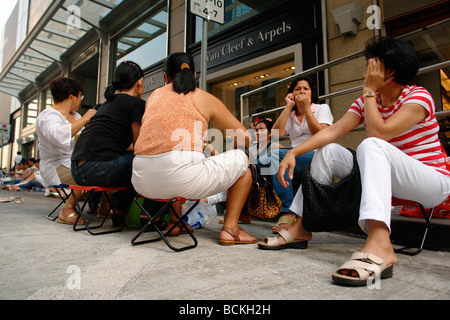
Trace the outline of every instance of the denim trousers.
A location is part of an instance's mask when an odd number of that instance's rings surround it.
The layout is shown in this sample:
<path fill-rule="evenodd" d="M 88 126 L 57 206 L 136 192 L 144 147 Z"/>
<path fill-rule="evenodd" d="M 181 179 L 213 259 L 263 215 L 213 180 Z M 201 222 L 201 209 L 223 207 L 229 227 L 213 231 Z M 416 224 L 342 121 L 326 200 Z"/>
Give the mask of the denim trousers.
<path fill-rule="evenodd" d="M 261 169 L 261 173 L 265 176 L 268 172 L 272 177 L 272 182 L 275 193 L 278 195 L 282 203 L 281 213 L 290 213 L 289 209 L 294 198 L 294 193 L 293 184 L 288 175 L 287 169 L 285 175 L 285 180 L 290 184 L 285 189 L 278 180 L 278 168 L 279 164 L 284 158 L 287 152 L 293 148 L 280 148 L 272 151 L 266 155 L 262 156 L 258 159 L 258 165 Z M 314 156 L 315 151 L 312 151 L 303 155 L 297 156 L 294 171 L 294 179 L 300 179 Z M 266 172 L 263 168 L 268 168 L 271 170 Z"/>
<path fill-rule="evenodd" d="M 119 156 L 117 159 L 109 161 L 87 161 L 79 165 L 77 161 L 72 161 L 71 169 L 72 175 L 78 185 L 91 185 L 105 187 L 128 187 L 125 190 L 116 192 L 114 199 L 114 207 L 121 211 L 127 212 L 134 199 L 136 192 L 131 182 L 132 169 L 132 165 L 134 157 L 134 153 L 126 153 Z"/>

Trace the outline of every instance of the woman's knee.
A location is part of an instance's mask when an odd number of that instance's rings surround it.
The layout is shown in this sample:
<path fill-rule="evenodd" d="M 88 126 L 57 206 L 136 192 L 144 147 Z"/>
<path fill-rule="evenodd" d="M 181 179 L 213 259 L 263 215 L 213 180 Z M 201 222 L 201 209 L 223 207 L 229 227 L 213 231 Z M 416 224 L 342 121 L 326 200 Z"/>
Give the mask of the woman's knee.
<path fill-rule="evenodd" d="M 373 137 L 369 137 L 369 138 L 364 139 L 360 144 L 357 149 L 357 155 L 363 154 L 367 152 L 369 150 L 373 150 L 379 148 L 384 148 L 388 143 L 384 140 L 377 138 Z"/>

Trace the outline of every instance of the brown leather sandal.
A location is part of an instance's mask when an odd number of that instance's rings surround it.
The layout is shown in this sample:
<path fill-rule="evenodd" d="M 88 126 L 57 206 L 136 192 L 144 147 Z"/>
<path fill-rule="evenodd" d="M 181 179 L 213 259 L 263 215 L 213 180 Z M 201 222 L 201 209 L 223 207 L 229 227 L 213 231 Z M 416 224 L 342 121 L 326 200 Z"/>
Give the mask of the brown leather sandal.
<path fill-rule="evenodd" d="M 249 241 L 243 241 L 241 240 L 239 235 L 242 229 L 243 228 L 237 227 L 239 228 L 235 231 L 229 228 L 223 226 L 222 231 L 223 231 L 229 234 L 233 237 L 233 240 L 226 240 L 220 239 L 219 242 L 222 245 L 226 245 L 245 244 L 250 244 L 257 243 L 258 241 L 257 237 L 251 236 L 255 238 L 254 239 Z"/>

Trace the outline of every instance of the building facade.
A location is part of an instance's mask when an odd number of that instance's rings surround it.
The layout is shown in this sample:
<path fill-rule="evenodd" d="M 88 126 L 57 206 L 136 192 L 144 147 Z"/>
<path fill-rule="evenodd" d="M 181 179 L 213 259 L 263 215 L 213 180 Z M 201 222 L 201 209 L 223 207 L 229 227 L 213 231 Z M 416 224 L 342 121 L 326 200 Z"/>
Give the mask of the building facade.
<path fill-rule="evenodd" d="M 276 118 L 280 112 L 290 80 L 299 73 L 309 74 L 316 80 L 321 100 L 329 104 L 336 119 L 343 115 L 351 104 L 361 93 L 365 62 L 362 51 L 367 40 L 378 35 L 386 35 L 405 39 L 413 44 L 421 60 L 421 72 L 417 82 L 428 88 L 435 98 L 437 110 L 442 112 L 442 127 L 446 125 L 445 110 L 449 109 L 450 23 L 450 1 L 426 0 L 334 0 L 265 0 L 232 0 L 214 1 L 224 12 L 224 23 L 204 22 L 203 18 L 191 12 L 191 0 L 19 0 L 4 29 L 0 81 L 0 123 L 10 125 L 10 136 L 1 143 L 1 167 L 9 169 L 15 153 L 20 150 L 26 158 L 39 156 L 35 132 L 35 122 L 39 113 L 53 104 L 48 87 L 49 80 L 62 75 L 79 80 L 84 86 L 84 96 L 80 113 L 103 101 L 104 90 L 112 80 L 115 66 L 122 61 L 130 60 L 139 64 L 145 71 L 145 98 L 164 83 L 162 67 L 165 57 L 172 52 L 187 51 L 193 56 L 199 81 L 205 77 L 207 90 L 223 101 L 233 114 L 247 126 L 255 115 Z M 344 137 L 341 143 L 353 148 L 366 136 L 362 129 Z M 204 26 L 207 30 L 206 71 L 202 76 L 201 63 Z M 441 137 L 446 141 L 445 129 Z"/>

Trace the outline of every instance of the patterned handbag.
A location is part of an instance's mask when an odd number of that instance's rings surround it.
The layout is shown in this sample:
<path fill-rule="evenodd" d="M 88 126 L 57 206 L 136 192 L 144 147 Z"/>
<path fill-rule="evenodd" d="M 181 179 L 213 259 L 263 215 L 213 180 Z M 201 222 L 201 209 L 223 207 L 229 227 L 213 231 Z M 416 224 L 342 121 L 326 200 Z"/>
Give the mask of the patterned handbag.
<path fill-rule="evenodd" d="M 263 219 L 267 219 L 272 218 L 279 214 L 281 210 L 282 204 L 280 199 L 277 195 L 274 190 L 271 182 L 265 177 L 258 174 L 258 170 L 256 165 L 252 164 L 250 166 L 252 173 L 252 178 L 253 180 L 252 185 L 247 201 L 247 210 L 250 215 Z"/>
<path fill-rule="evenodd" d="M 353 150 L 349 149 L 353 155 L 353 167 L 349 175 L 345 177 L 335 184 L 331 185 L 320 184 L 310 175 L 310 164 L 303 175 L 302 186 L 302 190 L 304 198 L 302 223 L 304 228 L 310 232 L 337 231 L 356 226 L 358 225 L 359 212 L 361 196 L 361 183 L 359 167 L 356 159 L 356 155 Z"/>

